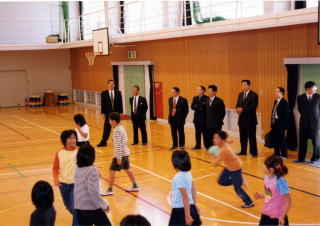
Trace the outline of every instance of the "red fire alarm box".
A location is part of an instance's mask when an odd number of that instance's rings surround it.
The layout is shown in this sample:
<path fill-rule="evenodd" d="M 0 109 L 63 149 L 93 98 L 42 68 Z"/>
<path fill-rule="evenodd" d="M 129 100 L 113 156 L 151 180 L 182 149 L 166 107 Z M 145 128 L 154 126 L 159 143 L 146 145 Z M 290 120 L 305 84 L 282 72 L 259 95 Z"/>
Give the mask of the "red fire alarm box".
<path fill-rule="evenodd" d="M 163 115 L 163 95 L 162 82 L 156 82 L 155 80 L 154 85 L 154 89 L 155 105 L 155 109 L 156 117 L 159 118 L 164 118 Z"/>

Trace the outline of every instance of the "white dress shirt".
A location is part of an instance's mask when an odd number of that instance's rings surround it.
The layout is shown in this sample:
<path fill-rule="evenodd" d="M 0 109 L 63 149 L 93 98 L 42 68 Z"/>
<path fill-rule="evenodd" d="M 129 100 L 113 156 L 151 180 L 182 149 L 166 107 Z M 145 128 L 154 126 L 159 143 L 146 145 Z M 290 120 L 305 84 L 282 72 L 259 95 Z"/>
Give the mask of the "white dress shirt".
<path fill-rule="evenodd" d="M 134 109 L 135 107 L 138 108 L 138 105 L 139 95 L 136 96 L 133 96 L 132 113 L 133 111 L 134 113 Z"/>

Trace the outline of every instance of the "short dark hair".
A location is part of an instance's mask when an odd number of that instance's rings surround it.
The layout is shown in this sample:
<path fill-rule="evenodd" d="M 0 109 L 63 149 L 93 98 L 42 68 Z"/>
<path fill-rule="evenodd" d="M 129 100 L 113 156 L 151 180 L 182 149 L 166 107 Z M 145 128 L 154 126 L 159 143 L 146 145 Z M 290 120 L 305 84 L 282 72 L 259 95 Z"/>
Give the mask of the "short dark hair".
<path fill-rule="evenodd" d="M 87 167 L 93 165 L 93 164 L 95 160 L 95 151 L 94 147 L 93 147 L 89 144 L 83 144 L 85 145 L 81 145 L 78 151 L 77 156 L 77 166 L 80 167 Z"/>
<path fill-rule="evenodd" d="M 222 140 L 226 140 L 228 138 L 228 134 L 224 131 L 219 131 L 214 134 L 217 134 L 220 138 Z"/>
<path fill-rule="evenodd" d="M 311 88 L 316 85 L 315 82 L 311 81 L 309 81 L 305 83 L 305 88 L 306 90 Z"/>
<path fill-rule="evenodd" d="M 183 150 L 177 150 L 172 153 L 172 163 L 175 169 L 178 169 L 180 171 L 186 172 L 191 170 L 191 163 L 189 153 Z"/>
<path fill-rule="evenodd" d="M 242 79 L 241 84 L 245 82 L 246 83 L 248 84 L 246 85 L 251 85 L 251 81 L 249 80 L 243 80 Z"/>
<path fill-rule="evenodd" d="M 283 160 L 280 156 L 272 155 L 265 159 L 264 164 L 267 168 L 273 168 L 274 170 L 274 172 L 278 179 L 281 177 L 282 177 L 287 174 L 288 174 L 288 168 L 284 165 Z"/>
<path fill-rule="evenodd" d="M 141 215 L 128 215 L 122 219 L 120 223 L 120 226 L 151 226 L 150 222 L 143 216 Z"/>
<path fill-rule="evenodd" d="M 120 118 L 120 114 L 117 112 L 112 112 L 111 114 L 110 112 L 109 118 L 110 120 L 115 121 L 118 123 L 119 123 L 121 119 Z"/>
<path fill-rule="evenodd" d="M 282 94 L 283 96 L 285 93 L 285 89 L 282 87 L 277 87 Z"/>
<path fill-rule="evenodd" d="M 176 92 L 180 93 L 180 89 L 177 87 L 175 87 L 171 88 L 174 89 Z"/>
<path fill-rule="evenodd" d="M 111 79 L 108 80 L 108 85 L 111 81 L 112 82 L 115 84 L 116 83 L 115 80 Z"/>
<path fill-rule="evenodd" d="M 136 88 L 139 92 L 140 88 L 138 85 L 137 85 L 134 85 L 133 88 Z"/>
<path fill-rule="evenodd" d="M 74 114 L 74 119 L 75 123 L 80 125 L 81 127 L 85 125 L 86 123 L 86 121 L 83 115 L 81 114 L 76 114 L 75 116 Z"/>
<path fill-rule="evenodd" d="M 209 84 L 208 89 L 212 89 L 212 91 L 216 92 L 217 90 L 217 86 L 215 85 L 210 85 Z"/>
<path fill-rule="evenodd" d="M 61 133 L 60 138 L 60 139 L 63 145 L 66 146 L 67 140 L 71 135 L 74 135 L 76 138 L 77 140 L 77 134 L 75 130 L 65 130 Z"/>
<path fill-rule="evenodd" d="M 206 88 L 202 85 L 198 86 L 201 88 L 204 93 L 206 90 Z"/>
<path fill-rule="evenodd" d="M 48 182 L 40 180 L 41 181 L 36 182 L 33 187 L 32 189 L 31 196 L 33 204 L 35 205 L 37 209 L 47 209 L 53 206 L 54 199 L 54 195 L 53 190 L 51 186 Z"/>

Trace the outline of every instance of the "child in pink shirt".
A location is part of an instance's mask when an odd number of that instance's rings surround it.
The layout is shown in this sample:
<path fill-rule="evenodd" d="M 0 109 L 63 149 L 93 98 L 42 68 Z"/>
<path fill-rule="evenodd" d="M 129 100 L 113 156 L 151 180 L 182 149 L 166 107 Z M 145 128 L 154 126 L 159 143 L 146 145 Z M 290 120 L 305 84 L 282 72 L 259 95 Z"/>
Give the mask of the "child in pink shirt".
<path fill-rule="evenodd" d="M 287 214 L 291 206 L 291 200 L 289 188 L 288 184 L 284 177 L 288 172 L 287 166 L 286 168 L 281 157 L 272 155 L 266 158 L 264 164 L 265 165 L 264 169 L 265 175 L 264 181 L 265 195 L 257 192 L 253 195 L 257 199 L 264 199 L 264 205 L 259 225 L 277 225 L 275 226 L 289 225 Z"/>

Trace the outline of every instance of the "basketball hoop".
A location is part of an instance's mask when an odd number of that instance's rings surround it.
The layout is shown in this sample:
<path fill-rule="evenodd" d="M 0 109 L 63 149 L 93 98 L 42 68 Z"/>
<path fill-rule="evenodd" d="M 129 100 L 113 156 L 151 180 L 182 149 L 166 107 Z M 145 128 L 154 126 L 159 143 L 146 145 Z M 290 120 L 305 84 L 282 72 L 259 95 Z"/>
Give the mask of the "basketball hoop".
<path fill-rule="evenodd" d="M 85 55 L 88 61 L 89 65 L 89 66 L 93 66 L 94 64 L 95 57 L 98 55 L 100 55 L 102 54 L 98 52 L 94 52 L 90 51 L 91 52 L 86 52 Z"/>

